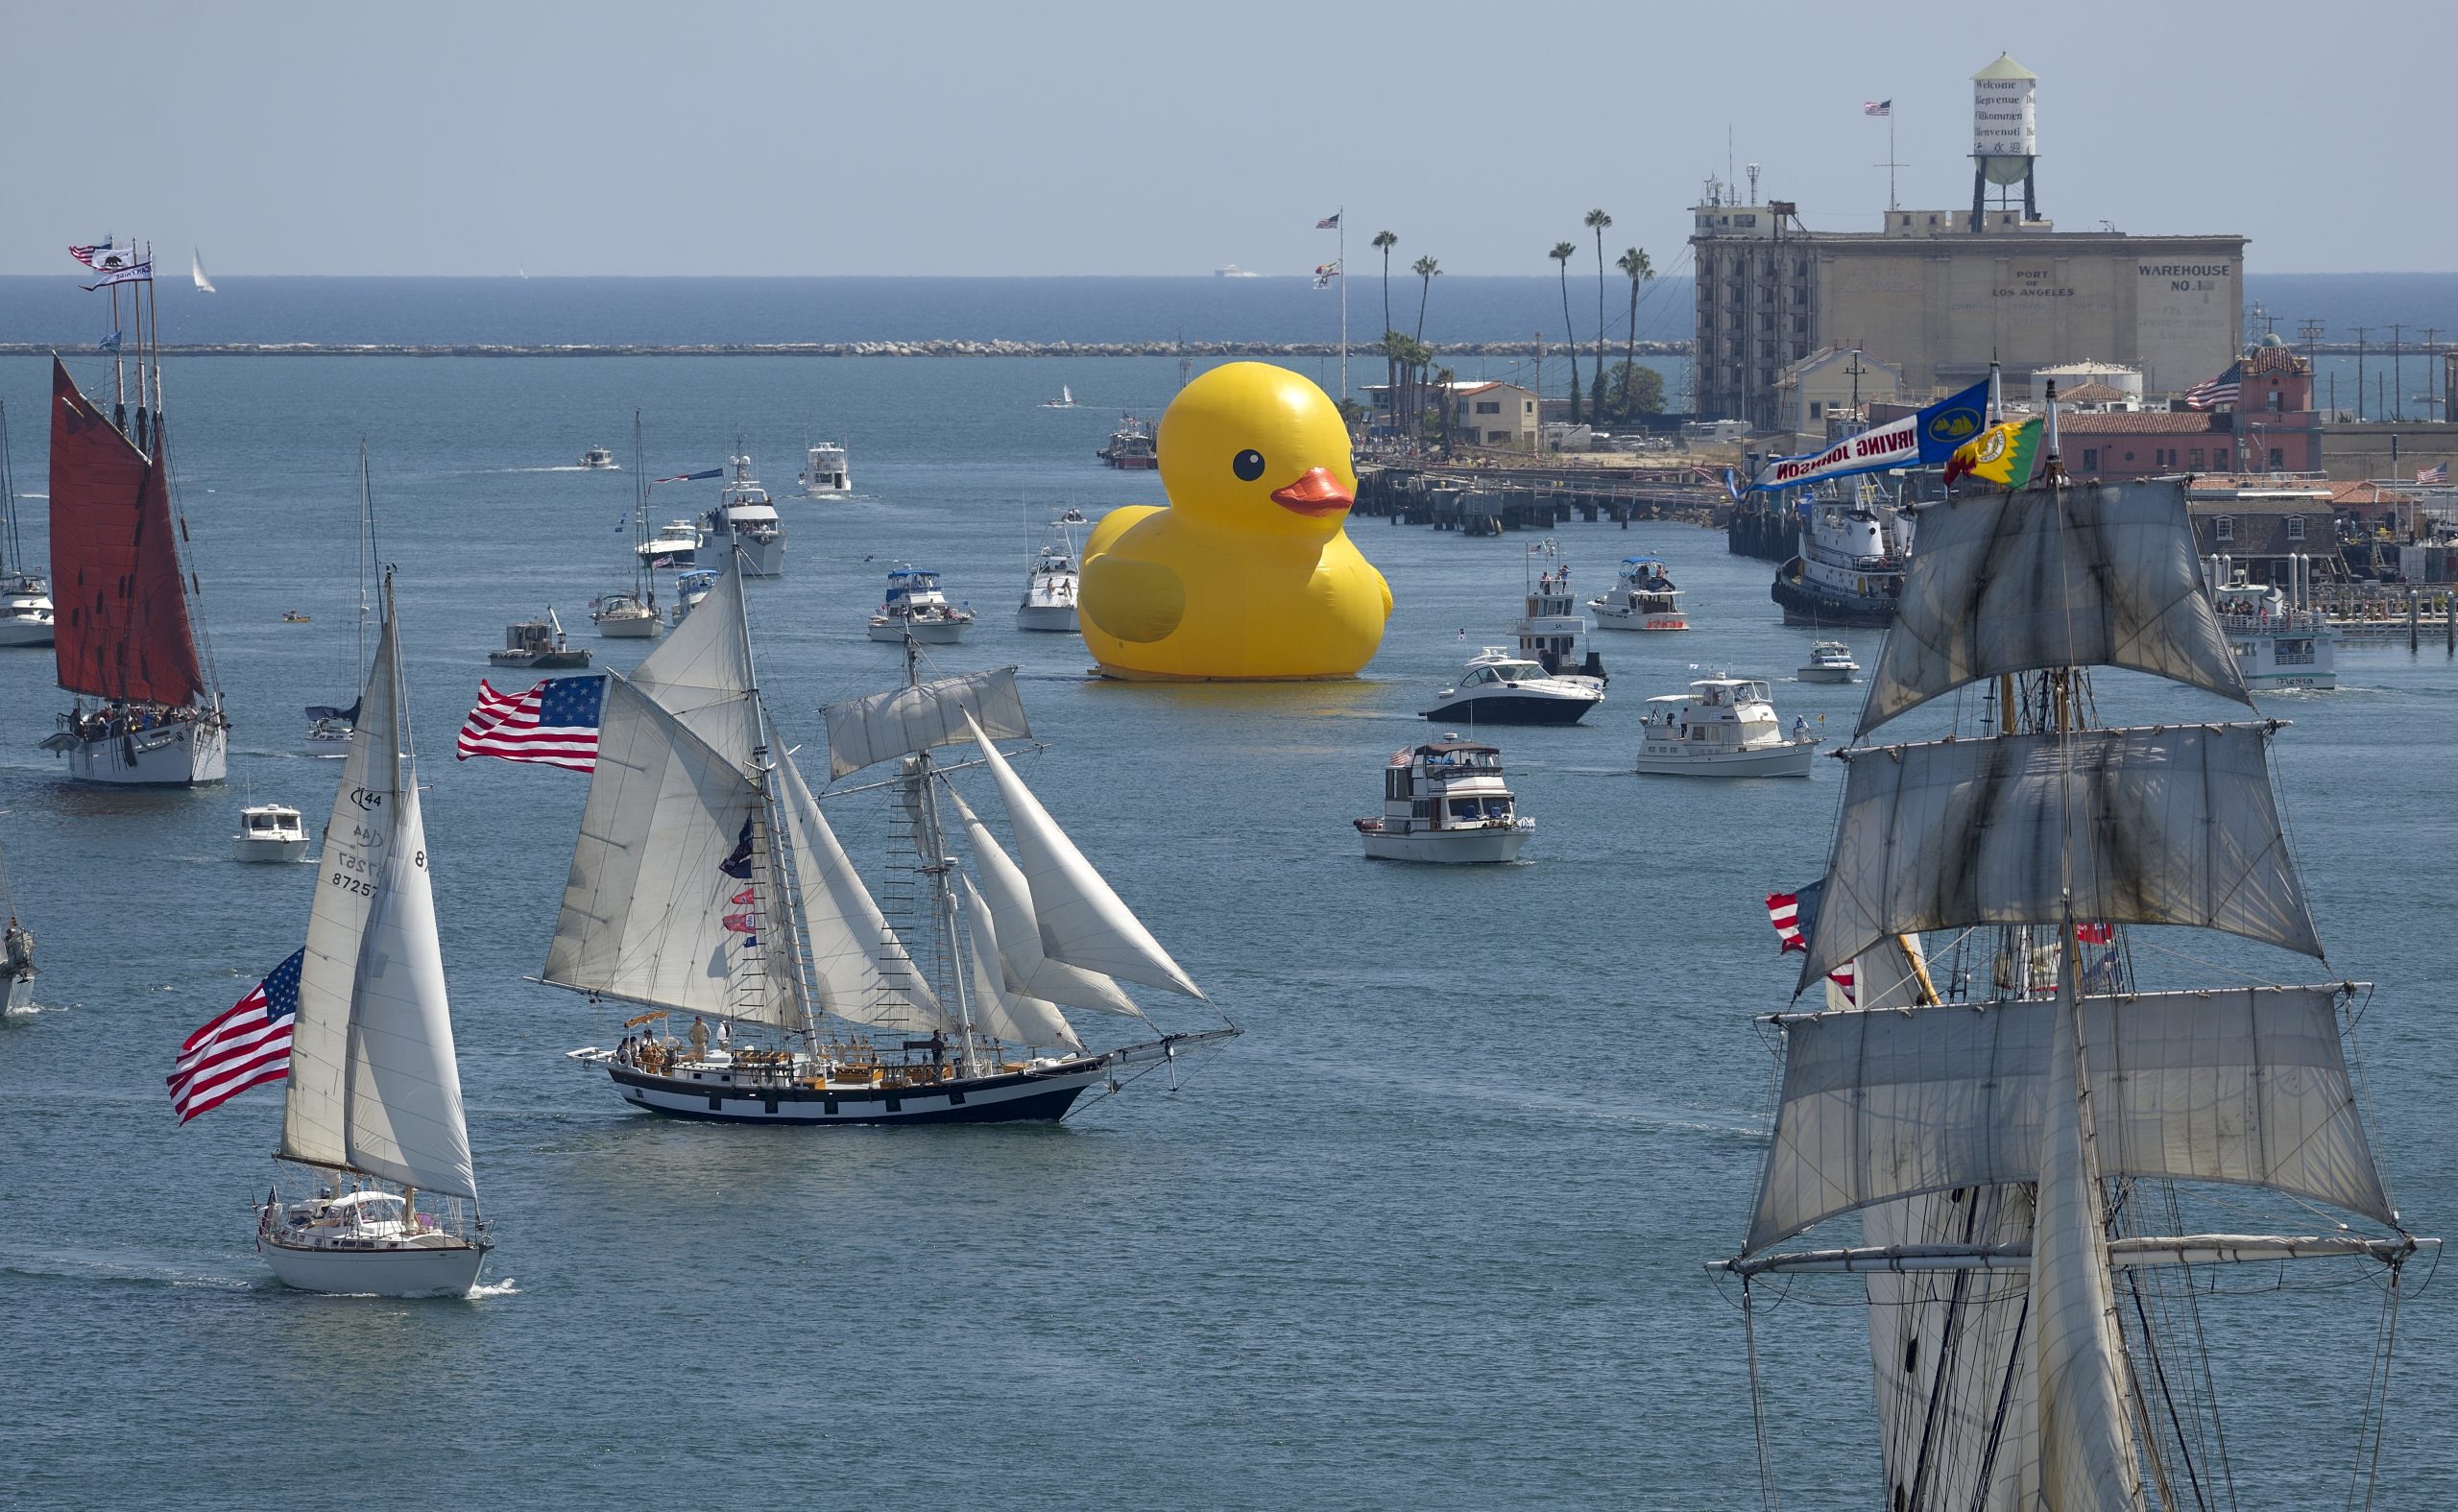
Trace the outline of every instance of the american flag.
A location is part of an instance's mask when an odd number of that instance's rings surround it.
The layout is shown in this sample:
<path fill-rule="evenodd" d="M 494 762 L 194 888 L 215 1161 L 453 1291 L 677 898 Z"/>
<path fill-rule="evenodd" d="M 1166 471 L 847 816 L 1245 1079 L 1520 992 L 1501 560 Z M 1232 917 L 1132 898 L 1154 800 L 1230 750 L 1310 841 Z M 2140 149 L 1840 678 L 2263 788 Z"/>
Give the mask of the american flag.
<path fill-rule="evenodd" d="M 1875 117 L 1891 117 L 1892 100 L 1865 102 L 1863 108 L 1865 116 Z"/>
<path fill-rule="evenodd" d="M 304 948 L 294 952 L 234 1006 L 189 1035 L 167 1081 L 174 1106 L 183 1123 L 253 1087 L 287 1077 Z"/>
<path fill-rule="evenodd" d="M 2449 468 L 2446 463 L 2418 470 L 2415 482 L 2423 486 L 2436 486 L 2446 485 L 2449 480 Z"/>
<path fill-rule="evenodd" d="M 1801 893 L 1770 893 L 1766 900 L 1771 921 L 1781 940 L 1780 953 L 1797 950 L 1806 952 L 1808 948 L 1805 930 L 1815 920 L 1817 900 L 1823 887 L 1823 881 L 1812 884 Z M 1842 989 L 1847 1000 L 1857 1003 L 1855 988 L 1855 963 L 1847 960 L 1827 974 L 1829 979 Z"/>
<path fill-rule="evenodd" d="M 2222 405 L 2233 405 L 2238 401 L 2240 390 L 2240 364 L 2232 366 L 2217 377 L 2195 387 L 2185 395 L 2184 401 L 2191 410 L 2206 410 Z"/>
<path fill-rule="evenodd" d="M 1315 225 L 1315 229 L 1337 229 L 1340 224 L 1342 212 L 1335 212 L 1333 215 L 1320 220 Z"/>
<path fill-rule="evenodd" d="M 89 246 L 72 246 L 69 251 L 72 257 L 97 272 L 108 273 L 133 267 L 141 260 L 136 247 L 117 247 L 107 241 L 101 244 Z"/>
<path fill-rule="evenodd" d="M 545 680 L 522 694 L 507 695 L 482 681 L 478 701 L 459 732 L 456 757 L 465 760 L 474 756 L 492 756 L 511 760 L 546 763 L 580 771 L 594 771 L 604 699 L 604 678 L 594 676 Z"/>

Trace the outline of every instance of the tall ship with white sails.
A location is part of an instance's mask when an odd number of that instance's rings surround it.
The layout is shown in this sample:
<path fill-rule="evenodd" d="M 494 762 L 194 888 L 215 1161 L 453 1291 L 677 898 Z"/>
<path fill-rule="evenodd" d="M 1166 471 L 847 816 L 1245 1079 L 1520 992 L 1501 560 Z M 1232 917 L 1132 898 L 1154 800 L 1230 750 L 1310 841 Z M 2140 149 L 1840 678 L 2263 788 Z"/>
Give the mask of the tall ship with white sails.
<path fill-rule="evenodd" d="M 643 1110 L 697 1119 L 816 1125 L 1058 1119 L 1088 1091 L 1237 1031 L 1225 1021 L 1192 1033 L 1161 1033 L 1121 982 L 1137 982 L 1211 1005 L 1195 984 L 1048 816 L 995 742 L 1031 736 L 1011 668 L 919 682 L 909 640 L 907 685 L 827 709 L 830 780 L 884 767 L 865 788 L 887 804 L 898 840 L 883 878 L 886 906 L 858 875 L 787 748 L 773 736 L 755 678 L 740 571 L 726 571 L 698 609 L 629 676 L 608 673 L 596 766 L 542 982 L 638 1009 L 618 1044 L 570 1052 L 606 1071 L 620 1096 Z M 990 775 L 1022 860 L 1011 857 L 949 780 L 960 766 Z M 1134 1021 L 1154 1037 L 1103 1049 L 1089 1048 L 1060 1005 Z M 951 743 L 975 746 L 974 759 L 947 764 L 933 752 Z M 972 866 L 957 864 L 959 830 Z"/>
<path fill-rule="evenodd" d="M 391 581 L 383 585 L 384 619 L 324 842 L 305 947 L 301 949 L 277 1168 L 303 1176 L 306 1193 L 285 1198 L 277 1188 L 258 1209 L 258 1245 L 278 1280 L 300 1289 L 348 1295 L 465 1295 L 475 1285 L 490 1246 L 480 1221 L 441 948 Z"/>
<path fill-rule="evenodd" d="M 2053 408 L 2045 486 L 1964 495 L 1924 507 L 1895 622 L 1872 678 L 1859 737 L 1934 699 L 1952 698 L 1963 727 L 1943 739 L 1853 746 L 1827 873 L 1800 897 L 1801 989 L 1827 993 L 1823 1010 L 1774 1015 L 1784 1047 L 1772 1135 L 1744 1245 L 1719 1267 L 1739 1279 L 1746 1324 L 1763 1291 L 1824 1273 L 1864 1278 L 1885 1479 L 1867 1503 L 1892 1510 L 2128 1512 L 2236 1504 L 2211 1343 L 2259 1332 L 2205 1332 L 2206 1299 L 2232 1288 L 2269 1290 L 2301 1265 L 2378 1289 L 2381 1330 L 2394 1330 L 2408 1263 L 2439 1244 L 2411 1235 L 2385 1192 L 2344 1042 L 2371 989 L 2348 980 L 2267 982 L 2233 948 L 2218 966 L 2187 953 L 2218 931 L 2317 959 L 2324 956 L 2273 790 L 2267 720 L 2100 728 L 2094 718 L 2093 669 L 2119 666 L 2250 705 L 2245 682 L 2202 582 L 2180 485 L 2069 486 L 2056 473 Z M 2350 1505 L 2376 1469 L 2390 1398 L 2386 1331 L 2358 1408 Z M 1763 1473 L 1772 1476 L 1788 1413 L 1765 1396 L 1753 1352 L 1751 1375 Z M 1860 1242 L 1811 1234 L 1857 1213 Z"/>
<path fill-rule="evenodd" d="M 227 772 L 229 724 L 200 633 L 199 579 L 181 555 L 188 532 L 175 503 L 150 276 L 129 284 L 133 360 L 112 353 L 112 400 L 108 407 L 83 394 L 58 357 L 54 358 L 49 505 L 55 647 L 59 685 L 76 698 L 41 747 L 66 757 L 75 780 L 121 785 L 193 785 L 222 781 Z M 123 288 L 110 284 L 116 315 Z"/>

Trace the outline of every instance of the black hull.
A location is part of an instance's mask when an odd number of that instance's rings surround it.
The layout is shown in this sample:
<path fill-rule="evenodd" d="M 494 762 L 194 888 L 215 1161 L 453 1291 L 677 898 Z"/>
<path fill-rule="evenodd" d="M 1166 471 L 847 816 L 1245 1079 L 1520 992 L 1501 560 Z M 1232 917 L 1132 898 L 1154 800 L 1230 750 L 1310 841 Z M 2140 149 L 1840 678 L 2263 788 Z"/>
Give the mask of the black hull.
<path fill-rule="evenodd" d="M 799 1126 L 975 1123 L 1059 1120 L 1089 1086 L 1080 1064 L 1057 1073 L 1002 1075 L 923 1086 L 858 1091 L 730 1086 L 655 1076 L 619 1065 L 610 1065 L 609 1073 L 636 1108 L 696 1121 Z M 1040 1089 L 1035 1083 L 1054 1080 L 1063 1084 Z"/>
<path fill-rule="evenodd" d="M 1875 598 L 1813 588 L 1801 580 L 1799 559 L 1794 558 L 1780 569 L 1771 589 L 1771 598 L 1782 608 L 1784 624 L 1795 626 L 1883 629 L 1892 625 L 1896 607 L 1892 598 Z"/>
<path fill-rule="evenodd" d="M 1578 722 L 1589 710 L 1599 706 L 1595 702 L 1558 699 L 1496 696 L 1461 701 L 1424 712 L 1424 719 L 1468 728 L 1483 725 L 1567 725 Z"/>

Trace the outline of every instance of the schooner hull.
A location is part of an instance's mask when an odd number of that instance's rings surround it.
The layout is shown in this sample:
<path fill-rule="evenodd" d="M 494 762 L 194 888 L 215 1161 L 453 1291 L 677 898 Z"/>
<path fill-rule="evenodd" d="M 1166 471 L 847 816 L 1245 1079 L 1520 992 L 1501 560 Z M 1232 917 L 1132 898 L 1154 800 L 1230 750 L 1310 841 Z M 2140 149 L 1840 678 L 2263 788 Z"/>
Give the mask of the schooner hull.
<path fill-rule="evenodd" d="M 372 1243 L 369 1248 L 311 1249 L 267 1240 L 260 1247 L 277 1281 L 295 1289 L 331 1295 L 389 1297 L 465 1297 L 477 1284 L 487 1253 L 486 1246 L 462 1243 L 439 1246 Z"/>
<path fill-rule="evenodd" d="M 1105 1080 L 1109 1069 L 1105 1056 L 1048 1072 L 981 1077 L 924 1087 L 849 1089 L 742 1085 L 656 1075 L 610 1062 L 610 1075 L 625 1100 L 646 1111 L 706 1121 L 803 1125 L 856 1125 L 1054 1121 L 1062 1117 L 1085 1090 Z"/>
<path fill-rule="evenodd" d="M 181 721 L 157 729 L 84 740 L 64 732 L 51 738 L 67 757 L 72 780 L 113 785 L 181 786 L 219 783 L 228 776 L 228 731 L 217 719 Z"/>

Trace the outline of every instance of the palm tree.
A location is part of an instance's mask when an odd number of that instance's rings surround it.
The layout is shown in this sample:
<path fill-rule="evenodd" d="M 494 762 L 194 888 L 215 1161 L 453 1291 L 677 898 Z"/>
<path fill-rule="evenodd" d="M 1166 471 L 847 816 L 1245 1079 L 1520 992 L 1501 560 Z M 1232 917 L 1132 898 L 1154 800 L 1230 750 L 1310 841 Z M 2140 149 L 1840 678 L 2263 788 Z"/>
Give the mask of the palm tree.
<path fill-rule="evenodd" d="M 1567 298 L 1567 262 L 1576 252 L 1575 243 L 1563 241 L 1555 244 L 1549 254 L 1557 264 L 1561 285 L 1561 293 L 1566 327 L 1569 331 L 1569 355 L 1571 367 L 1570 395 L 1570 420 L 1573 425 L 1580 424 L 1580 400 L 1578 377 L 1577 368 L 1577 341 Z"/>
<path fill-rule="evenodd" d="M 1594 232 L 1598 264 L 1598 338 L 1595 366 L 1595 381 L 1600 386 L 1597 409 L 1602 410 L 1602 386 L 1604 382 L 1604 279 L 1605 264 L 1602 249 L 1603 231 L 1613 224 L 1612 218 L 1599 206 L 1586 213 L 1582 223 Z"/>
<path fill-rule="evenodd" d="M 1410 383 L 1413 400 L 1421 412 L 1423 398 L 1422 388 L 1426 365 L 1431 359 L 1431 349 L 1423 348 L 1422 337 L 1423 325 L 1430 291 L 1431 278 L 1440 275 L 1441 271 L 1436 260 L 1430 256 L 1421 256 L 1411 267 L 1421 278 L 1420 305 L 1412 339 L 1420 352 L 1411 371 Z"/>
<path fill-rule="evenodd" d="M 1630 278 L 1630 324 L 1626 340 L 1626 368 L 1635 368 L 1635 314 L 1643 283 L 1654 277 L 1650 256 L 1643 249 L 1631 247 L 1616 260 L 1616 266 Z M 1621 418 L 1626 423 L 1630 418 L 1627 412 Z"/>
<path fill-rule="evenodd" d="M 1383 300 L 1385 313 L 1386 364 L 1386 397 L 1396 400 L 1397 365 L 1392 358 L 1388 336 L 1392 329 L 1390 315 L 1388 287 L 1390 250 L 1398 240 L 1394 232 L 1385 228 L 1372 239 L 1371 246 L 1383 254 Z M 1392 416 L 1396 421 L 1397 411 L 1395 403 Z"/>

